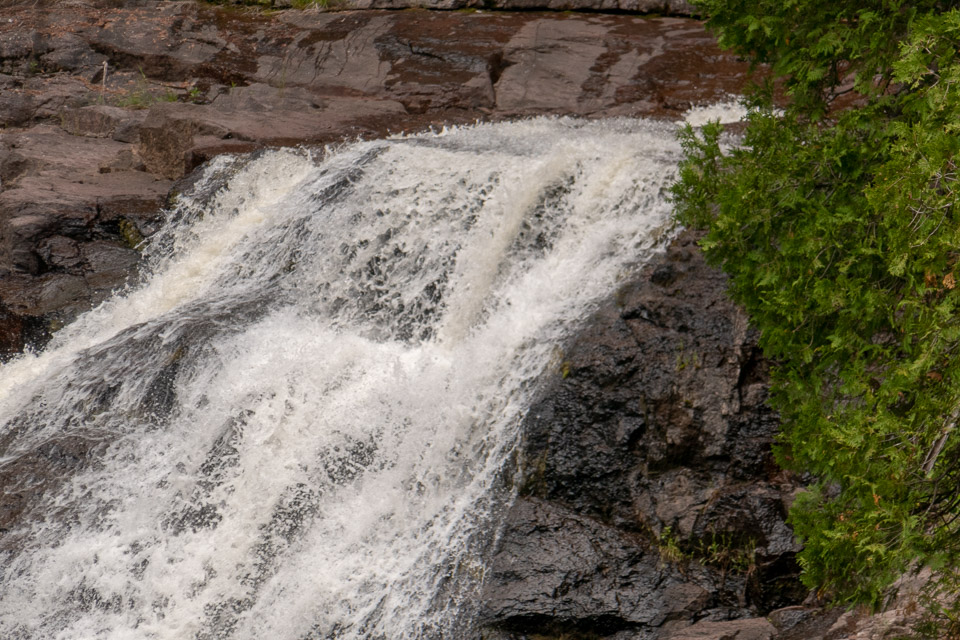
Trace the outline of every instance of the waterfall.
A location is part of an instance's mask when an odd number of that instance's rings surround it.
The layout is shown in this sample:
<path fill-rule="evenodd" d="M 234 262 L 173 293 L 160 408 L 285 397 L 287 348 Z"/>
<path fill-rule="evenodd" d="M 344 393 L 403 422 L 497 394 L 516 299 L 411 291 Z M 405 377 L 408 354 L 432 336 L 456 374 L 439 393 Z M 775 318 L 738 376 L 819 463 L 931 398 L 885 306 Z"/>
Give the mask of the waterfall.
<path fill-rule="evenodd" d="M 597 304 L 643 264 L 671 231 L 665 192 L 680 154 L 673 124 L 636 120 L 538 120 L 480 125 L 317 150 L 275 150 L 214 160 L 177 203 L 145 252 L 145 267 L 137 284 L 66 326 L 43 353 L 22 356 L 0 368 L 0 471 L 15 479 L 3 491 L 25 497 L 16 527 L 0 534 L 0 637 L 9 640 L 365 639 L 464 638 L 500 514 L 509 501 L 520 423 L 543 374 L 560 370 L 564 340 Z"/>

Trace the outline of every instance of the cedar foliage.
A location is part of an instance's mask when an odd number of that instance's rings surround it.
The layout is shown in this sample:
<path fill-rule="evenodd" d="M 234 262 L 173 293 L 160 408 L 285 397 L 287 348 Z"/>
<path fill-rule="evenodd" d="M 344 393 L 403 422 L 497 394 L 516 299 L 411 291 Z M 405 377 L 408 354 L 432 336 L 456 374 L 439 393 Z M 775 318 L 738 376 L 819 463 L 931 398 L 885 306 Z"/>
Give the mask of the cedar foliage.
<path fill-rule="evenodd" d="M 709 230 L 701 242 L 707 258 L 730 274 L 730 291 L 762 332 L 761 347 L 776 363 L 771 401 L 784 420 L 777 452 L 779 463 L 816 479 L 791 510 L 790 520 L 805 547 L 799 557 L 806 584 L 841 601 L 881 604 L 891 584 L 907 569 L 930 566 L 942 591 L 955 590 L 960 542 L 960 233 L 958 168 L 960 135 L 960 2 L 875 0 L 702 0 L 697 2 L 722 45 L 769 68 L 789 100 L 786 109 L 774 109 L 770 84 L 755 89 L 749 101 L 752 107 L 742 139 L 730 146 L 718 123 L 682 133 L 686 157 L 673 193 L 679 221 Z M 837 99 L 852 90 L 859 95 L 857 108 L 835 109 Z"/>

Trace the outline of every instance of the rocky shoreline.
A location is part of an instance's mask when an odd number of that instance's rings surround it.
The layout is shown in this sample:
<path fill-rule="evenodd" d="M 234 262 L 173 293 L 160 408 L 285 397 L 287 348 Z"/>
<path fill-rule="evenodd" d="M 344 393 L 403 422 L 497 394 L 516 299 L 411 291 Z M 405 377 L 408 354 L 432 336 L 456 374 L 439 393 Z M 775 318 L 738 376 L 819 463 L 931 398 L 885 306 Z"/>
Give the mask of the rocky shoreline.
<path fill-rule="evenodd" d="M 217 154 L 277 146 L 335 144 L 346 140 L 488 120 L 542 116 L 676 118 L 691 106 L 723 99 L 741 89 L 747 66 L 719 49 L 699 22 L 686 18 L 595 13 L 561 14 L 517 10 L 544 9 L 689 13 L 686 2 L 587 0 L 428 1 L 417 6 L 471 11 L 396 11 L 411 5 L 402 0 L 358 0 L 346 6 L 367 11 L 265 11 L 176 1 L 143 0 L 121 4 L 78 2 L 0 7 L 0 360 L 43 345 L 57 328 L 123 286 L 138 270 L 138 245 L 158 227 L 165 207 L 194 168 Z M 890 637 L 905 630 L 903 618 L 917 598 L 909 589 L 887 617 L 822 609 L 797 582 L 796 544 L 784 518 L 799 481 L 776 469 L 770 451 L 778 420 L 765 405 L 767 369 L 743 314 L 724 297 L 724 277 L 704 264 L 691 234 L 687 233 L 601 310 L 564 352 L 563 362 L 528 416 L 520 459 L 521 495 L 509 514 L 480 602 L 480 638 L 508 640 L 555 638 L 786 640 Z M 42 450 L 16 474 L 83 464 L 83 451 Z M 29 493 L 5 493 L 0 509 L 0 534 L 32 498 Z"/>

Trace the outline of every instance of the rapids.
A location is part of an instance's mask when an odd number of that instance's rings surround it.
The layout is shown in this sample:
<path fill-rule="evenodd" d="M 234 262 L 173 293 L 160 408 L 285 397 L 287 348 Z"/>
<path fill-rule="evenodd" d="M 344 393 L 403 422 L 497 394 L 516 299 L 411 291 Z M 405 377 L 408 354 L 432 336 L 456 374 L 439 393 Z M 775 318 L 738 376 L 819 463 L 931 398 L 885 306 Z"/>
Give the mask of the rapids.
<path fill-rule="evenodd" d="M 25 355 L 0 368 L 0 466 L 13 465 L 68 436 L 89 443 L 91 454 L 60 477 L 43 479 L 46 489 L 13 529 L 0 536 L 0 637 L 10 640 L 362 639 L 465 638 L 483 578 L 485 554 L 495 540 L 499 515 L 510 500 L 520 423 L 543 374 L 560 371 L 564 340 L 605 296 L 630 277 L 672 232 L 666 192 L 680 155 L 673 124 L 634 120 L 535 119 L 355 143 L 328 150 L 278 150 L 212 161 L 150 242 L 139 282 L 62 330 L 43 353 Z"/>

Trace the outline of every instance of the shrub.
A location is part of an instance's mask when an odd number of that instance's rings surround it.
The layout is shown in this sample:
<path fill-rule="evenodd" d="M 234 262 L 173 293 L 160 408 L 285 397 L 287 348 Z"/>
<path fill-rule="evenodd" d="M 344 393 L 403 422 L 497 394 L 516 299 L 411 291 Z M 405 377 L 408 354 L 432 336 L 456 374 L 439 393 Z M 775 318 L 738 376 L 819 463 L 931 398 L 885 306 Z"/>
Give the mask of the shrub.
<path fill-rule="evenodd" d="M 730 291 L 762 333 L 761 347 L 775 362 L 772 402 L 784 421 L 776 455 L 783 466 L 811 474 L 816 479 L 794 506 L 789 518 L 805 546 L 800 556 L 806 584 L 843 601 L 880 604 L 890 584 L 909 567 L 929 565 L 943 581 L 953 575 L 960 546 L 960 432 L 955 428 L 960 412 L 960 218 L 957 165 L 960 148 L 960 11 L 957 2 L 850 0 L 702 0 L 698 3 L 724 46 L 767 66 L 770 75 L 749 96 L 751 111 L 741 142 L 728 149 L 719 124 L 682 133 L 686 156 L 673 192 L 679 221 L 708 230 L 701 243 L 707 258 L 730 274 Z M 785 109 L 773 109 L 774 85 L 786 98 Z M 855 93 L 857 108 L 837 109 Z"/>

